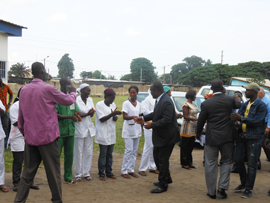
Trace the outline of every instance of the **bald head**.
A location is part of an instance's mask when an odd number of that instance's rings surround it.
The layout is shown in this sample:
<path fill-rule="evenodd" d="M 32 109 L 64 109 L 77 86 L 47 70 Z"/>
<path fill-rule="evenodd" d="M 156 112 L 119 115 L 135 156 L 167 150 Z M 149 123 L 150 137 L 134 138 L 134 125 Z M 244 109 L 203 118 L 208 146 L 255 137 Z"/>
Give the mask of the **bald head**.
<path fill-rule="evenodd" d="M 258 93 L 258 97 L 261 99 L 265 96 L 265 92 L 263 88 L 261 86 L 260 89 Z"/>
<path fill-rule="evenodd" d="M 213 79 L 215 80 L 212 80 L 211 84 L 211 88 L 213 91 L 214 92 L 222 92 L 224 88 L 223 89 L 223 84 L 222 80 L 218 79 Z"/>

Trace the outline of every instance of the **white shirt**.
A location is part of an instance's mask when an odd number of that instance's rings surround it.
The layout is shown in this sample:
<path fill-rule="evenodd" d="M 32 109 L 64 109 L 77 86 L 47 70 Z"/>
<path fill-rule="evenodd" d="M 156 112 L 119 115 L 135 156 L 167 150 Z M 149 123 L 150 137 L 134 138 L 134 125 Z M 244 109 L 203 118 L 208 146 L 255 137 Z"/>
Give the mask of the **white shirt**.
<path fill-rule="evenodd" d="M 141 126 L 140 124 L 136 124 L 134 120 L 132 119 L 130 120 L 124 120 L 123 128 L 122 133 L 122 137 L 125 138 L 137 138 L 141 136 Z M 122 112 L 128 113 L 126 114 L 129 116 L 139 116 L 139 115 L 141 112 L 141 106 L 140 102 L 137 101 L 137 103 L 136 107 L 132 105 L 130 101 L 128 100 L 126 100 L 123 104 L 122 108 Z"/>
<path fill-rule="evenodd" d="M 19 127 L 12 125 L 18 121 L 19 109 L 19 101 L 13 103 L 11 107 L 10 108 L 10 112 L 9 110 L 11 123 L 11 128 L 9 136 L 10 143 L 11 147 L 11 151 L 17 151 L 19 152 L 24 151 L 25 141 L 23 136 L 19 130 L 18 128 Z"/>
<path fill-rule="evenodd" d="M 148 95 L 144 101 L 143 100 L 141 105 L 142 107 L 142 112 L 144 116 L 153 112 L 154 110 L 155 103 L 155 99 L 151 96 L 153 95 Z M 144 127 L 144 130 L 152 131 L 152 129 L 145 129 Z"/>
<path fill-rule="evenodd" d="M 76 122 L 75 125 L 75 132 L 74 137 L 77 138 L 84 138 L 88 136 L 92 136 L 91 137 L 95 136 L 95 127 L 92 121 L 90 116 L 85 116 L 87 117 L 83 117 L 81 122 Z M 78 107 L 80 116 L 81 115 L 87 113 L 88 113 L 91 108 L 95 109 L 94 106 L 92 98 L 88 97 L 85 104 L 82 99 L 81 96 L 78 96 L 76 100 L 76 103 Z"/>
<path fill-rule="evenodd" d="M 112 117 L 107 120 L 108 121 L 101 122 L 100 119 L 110 114 L 112 110 L 113 111 L 114 111 L 116 107 L 115 103 L 110 104 L 110 105 L 108 108 L 103 99 L 103 101 L 98 102 L 96 105 L 96 129 L 95 142 L 100 144 L 103 145 L 111 145 L 116 143 L 116 127 Z"/>
<path fill-rule="evenodd" d="M 6 137 L 5 133 L 3 129 L 1 120 L 0 121 L 0 140 Z M 0 101 L 0 107 L 4 112 L 6 110 L 4 105 L 3 104 L 1 100 Z M 0 118 L 1 119 L 1 116 Z"/>

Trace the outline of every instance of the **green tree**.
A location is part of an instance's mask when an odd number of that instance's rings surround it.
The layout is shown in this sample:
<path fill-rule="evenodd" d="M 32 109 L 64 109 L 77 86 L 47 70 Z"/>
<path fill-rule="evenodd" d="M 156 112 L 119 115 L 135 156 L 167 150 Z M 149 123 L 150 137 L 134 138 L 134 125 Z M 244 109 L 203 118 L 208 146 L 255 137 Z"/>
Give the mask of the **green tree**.
<path fill-rule="evenodd" d="M 113 75 L 109 75 L 107 79 L 112 80 L 116 80 L 115 76 Z"/>
<path fill-rule="evenodd" d="M 17 63 L 13 65 L 12 65 L 10 69 L 10 71 L 8 71 L 8 75 L 11 76 L 12 74 L 16 76 L 17 77 L 25 78 L 26 76 L 30 76 L 30 74 L 26 69 L 28 68 L 22 63 Z"/>
<path fill-rule="evenodd" d="M 92 78 L 92 72 L 91 71 L 87 72 L 86 71 L 82 71 L 80 74 L 80 75 L 83 79 L 88 78 Z"/>
<path fill-rule="evenodd" d="M 68 77 L 73 78 L 74 66 L 73 61 L 69 56 L 69 54 L 64 54 L 58 63 L 58 65 L 57 65 L 59 70 L 58 73 L 58 77 Z"/>
<path fill-rule="evenodd" d="M 129 81 L 131 80 L 131 74 L 125 74 L 127 75 L 122 75 L 120 79 L 120 80 L 124 80 Z"/>
<path fill-rule="evenodd" d="M 179 76 L 185 74 L 189 72 L 189 70 L 187 68 L 185 63 L 179 63 L 175 65 L 174 64 L 171 68 L 171 72 L 170 73 L 172 76 L 172 83 L 175 84 L 177 83 Z"/>
<path fill-rule="evenodd" d="M 157 80 L 157 75 L 154 71 L 155 67 L 153 66 L 151 61 L 145 58 L 135 58 L 137 59 L 133 59 L 130 65 L 131 77 L 132 80 L 135 81 L 140 81 L 140 77 L 141 71 L 142 69 L 142 76 L 143 82 L 153 82 Z"/>
<path fill-rule="evenodd" d="M 165 84 L 171 84 L 171 74 L 167 74 L 169 73 L 165 74 Z M 159 77 L 159 81 L 163 83 L 164 77 L 164 75 L 160 75 Z"/>
<path fill-rule="evenodd" d="M 95 70 L 92 75 L 92 78 L 97 79 L 108 79 L 102 74 L 100 74 L 102 73 L 98 70 Z"/>
<path fill-rule="evenodd" d="M 189 70 L 193 70 L 191 69 L 196 68 L 198 67 L 211 65 L 212 63 L 209 59 L 206 61 L 204 60 L 200 57 L 193 55 L 191 57 L 187 57 L 182 60 L 185 62 L 188 69 Z"/>

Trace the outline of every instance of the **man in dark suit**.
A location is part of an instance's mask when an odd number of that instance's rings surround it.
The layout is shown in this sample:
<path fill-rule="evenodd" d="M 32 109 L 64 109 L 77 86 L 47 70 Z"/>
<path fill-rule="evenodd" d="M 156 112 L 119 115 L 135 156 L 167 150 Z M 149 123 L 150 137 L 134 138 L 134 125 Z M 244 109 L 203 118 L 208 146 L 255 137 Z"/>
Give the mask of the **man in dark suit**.
<path fill-rule="evenodd" d="M 234 124 L 231 120 L 230 116 L 232 109 L 236 109 L 240 108 L 241 104 L 240 102 L 235 100 L 235 98 L 222 94 L 223 86 L 223 82 L 219 79 L 214 79 L 211 83 L 211 88 L 213 91 L 213 96 L 209 99 L 202 103 L 201 108 L 202 109 L 198 120 L 197 127 L 197 139 L 200 139 L 201 133 L 204 125 L 207 120 L 206 139 L 204 150 L 205 154 L 205 175 L 208 192 L 207 193 L 208 196 L 213 199 L 216 199 L 216 189 L 218 170 L 218 161 L 219 151 L 221 154 L 221 159 L 220 176 L 219 180 L 217 196 L 220 198 L 226 198 L 227 196 L 225 190 L 228 190 L 230 177 L 230 169 L 232 161 L 233 140 Z"/>
<path fill-rule="evenodd" d="M 156 101 L 154 112 L 134 120 L 138 123 L 142 123 L 143 120 L 148 121 L 152 120 L 152 122 L 145 122 L 143 126 L 147 129 L 153 128 L 152 142 L 153 140 L 154 149 L 153 153 L 156 166 L 159 171 L 158 181 L 153 184 L 158 187 L 151 190 L 151 193 L 161 193 L 167 191 L 168 185 L 173 182 L 170 175 L 169 166 L 169 159 L 175 144 L 180 140 L 180 133 L 179 128 L 177 122 L 176 114 L 173 103 L 168 95 L 164 91 L 162 84 L 159 82 L 154 82 L 151 86 L 150 90 L 153 97 Z"/>

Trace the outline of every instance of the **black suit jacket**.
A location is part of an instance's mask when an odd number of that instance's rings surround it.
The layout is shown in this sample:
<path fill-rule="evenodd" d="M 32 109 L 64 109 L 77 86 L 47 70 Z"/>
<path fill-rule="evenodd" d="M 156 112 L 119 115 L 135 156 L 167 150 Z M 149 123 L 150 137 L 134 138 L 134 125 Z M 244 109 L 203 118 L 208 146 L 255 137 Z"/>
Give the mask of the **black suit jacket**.
<path fill-rule="evenodd" d="M 234 121 L 231 120 L 230 116 L 232 112 L 232 109 L 238 109 L 241 105 L 241 101 L 236 101 L 234 97 L 229 96 L 221 94 L 216 94 L 201 104 L 201 111 L 198 119 L 197 126 L 197 136 L 200 136 L 204 125 L 207 120 L 206 139 L 206 145 L 221 145 L 225 143 L 233 141 L 233 135 L 235 126 L 234 125 Z"/>
<path fill-rule="evenodd" d="M 169 94 L 164 93 L 159 101 L 156 106 L 153 112 L 149 114 L 144 116 L 144 120 L 147 121 L 152 120 L 152 122 L 151 126 L 153 130 L 152 138 L 153 144 L 156 147 L 160 147 L 172 145 L 179 141 L 180 141 L 180 131 L 177 122 L 176 114 L 173 103 L 168 95 Z"/>

